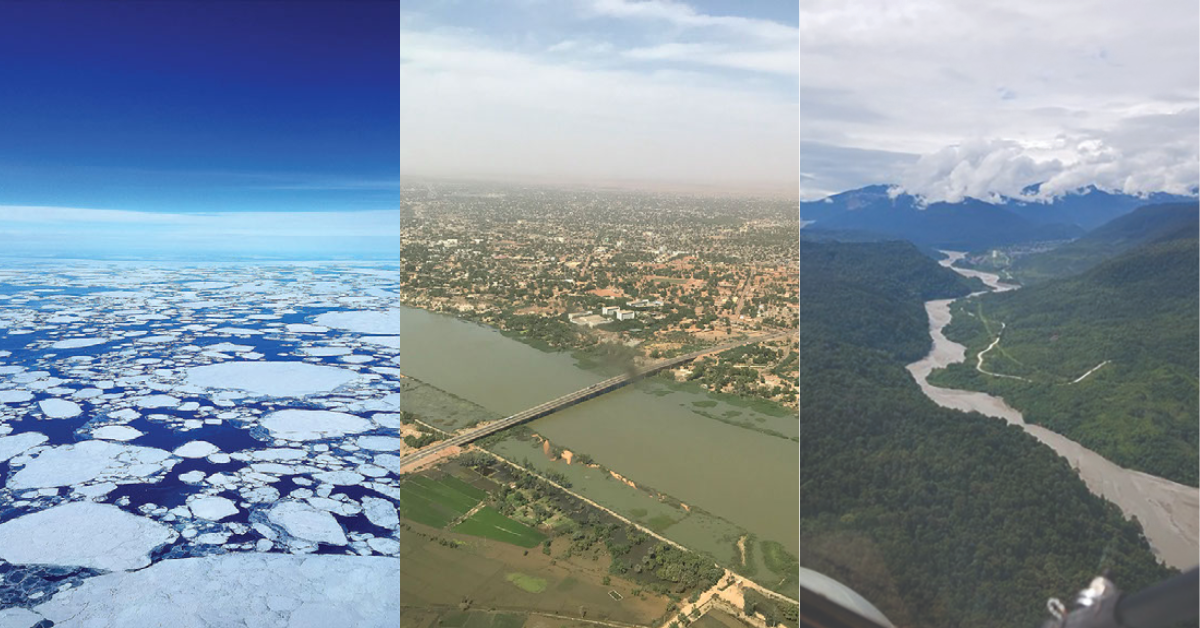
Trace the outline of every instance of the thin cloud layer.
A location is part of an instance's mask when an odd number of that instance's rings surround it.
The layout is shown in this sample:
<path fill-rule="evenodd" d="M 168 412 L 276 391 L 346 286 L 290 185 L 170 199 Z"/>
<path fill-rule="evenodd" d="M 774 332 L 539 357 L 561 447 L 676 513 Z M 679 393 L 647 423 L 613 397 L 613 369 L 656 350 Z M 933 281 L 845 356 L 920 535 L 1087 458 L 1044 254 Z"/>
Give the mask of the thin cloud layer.
<path fill-rule="evenodd" d="M 796 100 L 796 27 L 765 19 L 707 14 L 681 2 L 599 0 L 552 7 L 570 14 L 538 18 L 549 25 L 528 31 L 494 20 L 487 24 L 462 25 L 465 16 L 422 13 L 407 3 L 401 34 L 401 168 L 403 174 L 463 177 L 495 177 L 547 181 L 609 183 L 624 181 L 795 192 L 797 181 L 798 104 Z M 519 2 L 504 5 L 510 20 L 537 9 Z"/>

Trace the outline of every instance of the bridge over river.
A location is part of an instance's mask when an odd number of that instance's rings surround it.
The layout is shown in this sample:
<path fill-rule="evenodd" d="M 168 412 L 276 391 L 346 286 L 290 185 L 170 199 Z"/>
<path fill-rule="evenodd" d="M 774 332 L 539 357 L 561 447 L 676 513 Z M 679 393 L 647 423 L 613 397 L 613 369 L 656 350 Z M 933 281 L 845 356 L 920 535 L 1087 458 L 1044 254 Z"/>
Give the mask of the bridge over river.
<path fill-rule="evenodd" d="M 452 437 L 403 457 L 400 462 L 400 467 L 408 467 L 454 446 L 463 446 L 474 441 L 523 423 L 546 416 L 567 407 L 607 393 L 665 369 L 671 368 L 701 357 L 719 353 L 743 346 L 785 338 L 795 332 L 778 332 L 711 347 L 660 361 L 608 379 L 535 406 L 502 419 Z"/>

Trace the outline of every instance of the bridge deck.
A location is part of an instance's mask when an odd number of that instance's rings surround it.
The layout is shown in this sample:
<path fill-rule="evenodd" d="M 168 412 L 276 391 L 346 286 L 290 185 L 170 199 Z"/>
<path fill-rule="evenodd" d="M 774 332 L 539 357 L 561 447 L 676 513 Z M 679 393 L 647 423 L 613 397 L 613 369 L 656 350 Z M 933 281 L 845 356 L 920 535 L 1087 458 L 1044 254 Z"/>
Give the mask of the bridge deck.
<path fill-rule="evenodd" d="M 628 373 L 613 377 L 522 411 L 500 420 L 429 446 L 402 458 L 400 462 L 401 467 L 408 466 L 452 446 L 461 446 L 506 429 L 550 414 L 569 406 L 606 393 L 652 374 L 704 356 L 719 353 L 750 344 L 769 341 L 789 336 L 793 332 L 782 332 L 709 348 L 664 360 Z"/>

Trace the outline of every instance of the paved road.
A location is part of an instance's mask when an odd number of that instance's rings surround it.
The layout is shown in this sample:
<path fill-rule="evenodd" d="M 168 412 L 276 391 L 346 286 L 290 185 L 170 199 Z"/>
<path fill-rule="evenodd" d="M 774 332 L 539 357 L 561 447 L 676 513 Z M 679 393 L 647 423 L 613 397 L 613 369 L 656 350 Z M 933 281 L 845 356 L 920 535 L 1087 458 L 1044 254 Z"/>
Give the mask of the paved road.
<path fill-rule="evenodd" d="M 704 356 L 722 352 L 742 346 L 786 338 L 794 333 L 784 331 L 716 346 L 657 362 L 629 373 L 620 375 L 546 402 L 500 420 L 431 445 L 401 459 L 400 466 L 404 467 L 413 464 L 453 446 L 461 446 L 516 425 L 553 413 L 563 408 L 609 392 L 651 374 Z"/>

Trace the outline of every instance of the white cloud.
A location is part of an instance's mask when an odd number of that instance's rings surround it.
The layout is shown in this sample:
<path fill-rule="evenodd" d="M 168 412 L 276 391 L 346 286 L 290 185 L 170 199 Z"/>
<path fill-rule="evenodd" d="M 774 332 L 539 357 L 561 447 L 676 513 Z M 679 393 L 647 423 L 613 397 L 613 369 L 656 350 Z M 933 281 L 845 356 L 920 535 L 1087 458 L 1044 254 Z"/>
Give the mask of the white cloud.
<path fill-rule="evenodd" d="M 1050 141 L 1024 142 L 1003 139 L 971 140 L 927 154 L 905 172 L 901 184 L 906 191 L 925 197 L 929 201 L 958 201 L 967 196 L 986 200 L 998 196 L 1026 199 L 1023 189 L 1034 184 L 1041 184 L 1037 194 L 1027 198 L 1045 199 L 1065 194 L 1090 185 L 1106 190 L 1142 195 L 1159 191 L 1181 194 L 1191 194 L 1200 177 L 1200 152 L 1196 132 L 1200 109 L 1189 109 L 1170 115 L 1154 115 L 1133 117 L 1123 120 L 1111 128 L 1084 133 L 1060 134 Z"/>
<path fill-rule="evenodd" d="M 681 28 L 716 28 L 763 41 L 795 43 L 799 32 L 797 28 L 771 21 L 737 16 L 719 16 L 702 13 L 683 3 L 670 0 L 589 0 L 588 7 L 592 13 L 610 17 L 664 21 Z"/>
<path fill-rule="evenodd" d="M 649 47 L 629 49 L 623 53 L 626 57 L 636 59 L 696 63 L 729 68 L 787 75 L 797 75 L 799 68 L 794 47 L 757 50 L 748 50 L 734 45 L 687 43 L 668 43 Z"/>
<path fill-rule="evenodd" d="M 1093 183 L 1112 189 L 1146 192 L 1149 188 L 1180 189 L 1195 184 L 1200 86 L 1200 6 L 1193 0 L 1169 0 L 1149 6 L 1113 0 L 979 0 L 967 3 L 954 0 L 813 0 L 802 3 L 800 20 L 802 135 L 805 140 L 839 147 L 929 155 L 907 178 L 907 185 L 944 195 L 1007 193 L 1027 177 L 1050 176 L 1049 190 Z M 961 138 L 986 138 L 965 143 Z"/>

